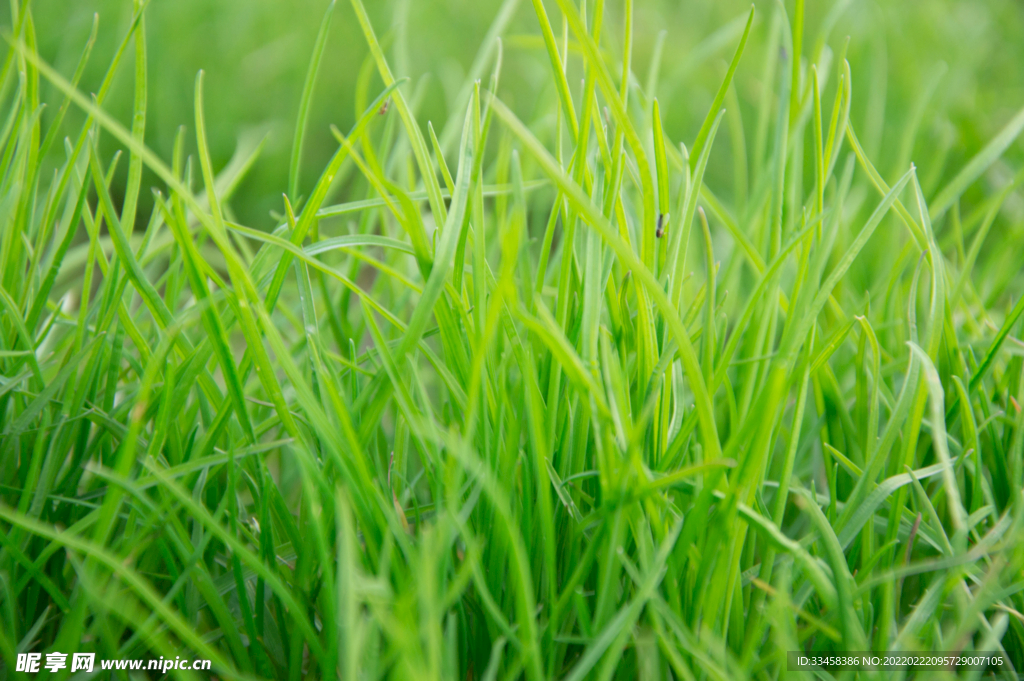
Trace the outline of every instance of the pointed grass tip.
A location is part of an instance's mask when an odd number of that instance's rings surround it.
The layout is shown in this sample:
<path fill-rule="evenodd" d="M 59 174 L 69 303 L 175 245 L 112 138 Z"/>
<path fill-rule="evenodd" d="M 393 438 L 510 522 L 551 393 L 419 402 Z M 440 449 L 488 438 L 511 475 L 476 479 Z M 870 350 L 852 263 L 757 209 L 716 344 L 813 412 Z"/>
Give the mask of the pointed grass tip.
<path fill-rule="evenodd" d="M 667 230 L 670 214 L 668 213 L 659 213 L 656 228 L 656 238 L 661 239 Z"/>

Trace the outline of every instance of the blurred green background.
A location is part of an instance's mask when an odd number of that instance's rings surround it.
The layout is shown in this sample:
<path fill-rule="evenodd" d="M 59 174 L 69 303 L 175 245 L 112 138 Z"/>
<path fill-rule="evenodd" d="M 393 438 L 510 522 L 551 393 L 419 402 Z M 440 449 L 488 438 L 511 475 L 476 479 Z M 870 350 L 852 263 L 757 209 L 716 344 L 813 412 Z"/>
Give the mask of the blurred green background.
<path fill-rule="evenodd" d="M 981 147 L 1024 101 L 1024 4 L 1019 0 L 926 0 L 879 2 L 806 0 L 805 54 L 814 49 L 824 26 L 833 25 L 826 42 L 837 52 L 847 35 L 854 83 L 853 121 L 867 149 L 890 180 L 908 157 L 920 167 L 926 190 Z M 146 143 L 168 159 L 176 129 L 183 124 L 193 131 L 193 87 L 196 71 L 206 70 L 206 112 L 214 163 L 224 165 L 243 135 L 270 135 L 263 155 L 239 192 L 247 197 L 235 206 L 239 218 L 254 226 L 267 226 L 287 184 L 289 153 L 301 89 L 313 43 L 327 4 L 322 0 L 151 0 L 146 12 L 150 81 Z M 636 1 L 633 73 L 644 84 L 658 32 L 667 31 L 661 67 L 659 97 L 668 134 L 676 141 L 692 142 L 736 45 L 749 4 L 743 0 Z M 389 57 L 396 74 L 411 76 L 410 93 L 426 78 L 419 119 L 440 129 L 448 117 L 459 86 L 502 2 L 498 0 L 377 0 L 366 2 L 379 37 L 390 42 Z M 303 187 L 308 188 L 336 146 L 327 128 L 332 122 L 346 131 L 354 118 L 354 87 L 367 50 L 348 1 L 338 0 L 315 93 L 303 163 Z M 94 91 L 130 21 L 132 8 L 129 0 L 37 0 L 33 5 L 41 54 L 67 75 L 73 70 L 96 13 L 100 16 L 99 39 L 81 88 Z M 555 97 L 530 0 L 521 0 L 508 27 L 501 94 L 527 121 L 538 99 Z M 760 98 L 764 47 L 774 3 L 758 0 L 755 27 L 735 81 L 748 148 L 757 135 L 754 108 Z M 123 121 L 129 121 L 133 72 L 128 58 L 106 106 Z M 707 181 L 728 200 L 733 186 L 730 153 L 715 153 Z M 608 1 L 605 48 L 617 50 L 622 43 L 622 1 Z M 987 181 L 996 184 L 1023 155 L 1020 141 L 989 174 Z M 903 133 L 914 124 L 921 131 L 914 149 L 901 148 Z M 44 85 L 44 101 L 59 101 L 49 85 Z M 831 77 L 822 100 L 829 102 L 836 78 Z M 560 33 L 560 16 L 552 2 L 549 11 Z M 719 142 L 726 149 L 732 135 Z"/>

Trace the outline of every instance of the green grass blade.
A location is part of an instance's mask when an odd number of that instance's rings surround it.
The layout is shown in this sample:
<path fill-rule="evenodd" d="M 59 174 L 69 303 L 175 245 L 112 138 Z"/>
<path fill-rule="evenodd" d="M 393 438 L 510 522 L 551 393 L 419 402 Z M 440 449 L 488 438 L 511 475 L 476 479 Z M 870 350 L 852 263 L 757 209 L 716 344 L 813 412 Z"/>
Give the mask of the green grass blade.
<path fill-rule="evenodd" d="M 292 201 L 298 201 L 302 152 L 314 88 L 331 24 L 336 0 L 331 0 L 320 24 L 307 70 L 298 112 L 296 122 L 289 169 L 288 194 Z"/>

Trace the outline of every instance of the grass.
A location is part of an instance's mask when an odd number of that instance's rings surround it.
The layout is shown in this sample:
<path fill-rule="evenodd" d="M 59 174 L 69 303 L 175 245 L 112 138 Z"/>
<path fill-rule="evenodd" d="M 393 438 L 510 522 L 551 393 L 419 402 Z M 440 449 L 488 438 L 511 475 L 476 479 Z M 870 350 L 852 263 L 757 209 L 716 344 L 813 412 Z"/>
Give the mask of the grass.
<path fill-rule="evenodd" d="M 194 81 L 192 117 L 164 155 L 152 150 L 151 63 L 149 7 L 135 0 L 133 17 L 93 87 L 95 29 L 76 68 L 55 69 L 41 56 L 33 8 L 13 1 L 0 95 L 0 678 L 12 678 L 18 652 L 96 652 L 100 658 L 206 657 L 218 678 L 571 679 L 773 679 L 787 674 L 786 651 L 999 651 L 1007 678 L 1024 665 L 1024 301 L 1020 265 L 1023 108 L 1011 97 L 995 127 L 978 111 L 950 115 L 946 133 L 928 103 L 944 81 L 915 80 L 923 101 L 901 118 L 885 108 L 885 63 L 869 76 L 846 59 L 864 48 L 842 40 L 845 10 L 779 4 L 745 9 L 694 51 L 724 49 L 721 70 L 694 62 L 714 84 L 682 144 L 666 97 L 687 76 L 659 55 L 678 49 L 663 38 L 652 48 L 652 66 L 634 59 L 634 2 L 503 2 L 440 130 L 422 118 L 423 88 L 392 68 L 402 34 L 383 34 L 360 0 L 328 6 L 304 53 L 309 58 L 283 158 L 271 224 L 240 218 L 269 200 L 247 183 L 267 145 L 244 143 L 230 163 L 213 156 L 202 71 Z M 317 176 L 308 168 L 319 75 L 328 63 L 332 17 L 341 10 L 369 49 L 351 97 L 358 113 L 347 131 L 331 128 L 330 156 Z M 543 70 L 544 90 L 523 89 L 519 61 Z M 107 97 L 132 83 L 128 115 L 110 114 Z M 510 22 L 530 32 L 501 37 Z"/>

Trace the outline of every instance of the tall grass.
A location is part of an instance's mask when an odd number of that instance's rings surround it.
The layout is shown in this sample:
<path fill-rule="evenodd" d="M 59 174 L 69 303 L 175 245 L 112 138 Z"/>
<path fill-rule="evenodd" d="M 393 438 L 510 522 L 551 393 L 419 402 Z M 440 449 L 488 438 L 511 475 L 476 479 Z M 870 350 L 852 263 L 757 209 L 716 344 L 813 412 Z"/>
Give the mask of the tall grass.
<path fill-rule="evenodd" d="M 633 3 L 533 2 L 529 8 L 553 96 L 502 89 L 502 65 L 514 58 L 499 37 L 517 2 L 505 0 L 453 121 L 440 130 L 418 118 L 419 97 L 389 62 L 394 35 L 382 42 L 361 0 L 350 1 L 370 54 L 354 95 L 360 114 L 347 132 L 334 128 L 333 155 L 317 179 L 302 173 L 309 116 L 334 6 L 327 7 L 297 106 L 287 183 L 269 230 L 242 225 L 235 208 L 251 200 L 243 181 L 264 147 L 250 146 L 221 169 L 210 158 L 202 71 L 195 80 L 194 115 L 167 160 L 146 147 L 150 84 L 147 51 L 145 4 L 135 0 L 135 15 L 94 96 L 79 89 L 94 37 L 69 76 L 40 58 L 31 9 L 13 1 L 0 139 L 0 674 L 11 679 L 18 652 L 96 652 L 102 658 L 211 658 L 217 678 L 627 679 L 778 678 L 791 650 L 1001 651 L 1007 673 L 1024 666 L 1024 412 L 1024 308 L 1020 272 L 1019 184 L 1003 159 L 1024 129 L 1024 108 L 957 166 L 947 167 L 948 146 L 912 165 L 918 125 L 905 127 L 895 172 L 875 168 L 883 119 L 852 116 L 855 78 L 841 42 L 810 31 L 803 2 L 754 8 L 737 21 L 721 83 L 689 145 L 665 134 L 658 71 L 632 62 Z M 129 64 L 134 108 L 126 124 L 103 108 L 113 82 Z M 758 108 L 740 108 L 733 76 L 742 68 L 761 72 Z M 718 187 L 705 172 L 731 148 L 731 181 Z M 40 92 L 56 92 L 44 119 Z"/>

